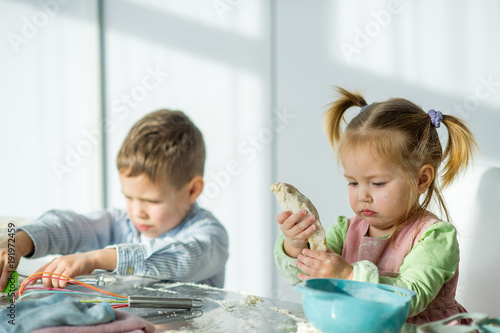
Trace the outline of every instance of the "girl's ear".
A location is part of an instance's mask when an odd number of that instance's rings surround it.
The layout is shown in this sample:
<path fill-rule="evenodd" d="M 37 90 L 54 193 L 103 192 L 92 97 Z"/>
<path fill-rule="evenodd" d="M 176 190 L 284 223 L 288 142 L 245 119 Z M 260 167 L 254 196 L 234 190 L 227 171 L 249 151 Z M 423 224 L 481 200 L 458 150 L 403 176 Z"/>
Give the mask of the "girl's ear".
<path fill-rule="evenodd" d="M 435 175 L 434 171 L 435 171 L 433 166 L 429 164 L 425 164 L 427 165 L 422 166 L 419 172 L 418 191 L 419 194 L 423 194 L 428 188 L 431 184 L 434 179 Z"/>
<path fill-rule="evenodd" d="M 189 183 L 189 187 L 188 185 L 189 191 L 189 202 L 194 203 L 203 190 L 204 184 L 203 178 L 200 176 L 195 176 Z"/>

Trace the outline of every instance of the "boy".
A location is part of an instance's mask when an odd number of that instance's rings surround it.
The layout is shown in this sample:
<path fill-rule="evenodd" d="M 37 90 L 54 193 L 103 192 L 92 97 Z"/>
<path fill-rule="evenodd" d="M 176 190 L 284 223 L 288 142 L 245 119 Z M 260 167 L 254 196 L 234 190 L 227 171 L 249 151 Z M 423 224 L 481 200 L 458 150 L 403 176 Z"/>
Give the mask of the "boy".
<path fill-rule="evenodd" d="M 81 215 L 68 211 L 49 210 L 31 225 L 19 228 L 15 236 L 16 249 L 15 267 L 22 256 L 35 258 L 51 254 L 64 254 L 40 268 L 38 272 L 48 272 L 73 277 L 90 273 L 96 269 L 108 270 L 120 275 L 147 276 L 165 280 L 198 282 L 218 287 L 224 286 L 225 263 L 228 257 L 228 237 L 226 231 L 213 215 L 196 204 L 196 200 L 202 191 L 205 156 L 205 148 L 202 134 L 186 115 L 180 111 L 160 110 L 145 116 L 134 125 L 126 137 L 117 157 L 117 166 L 123 193 L 126 199 L 126 211 L 112 209 Z M 9 262 L 7 242 L 0 243 L 0 291 L 5 287 Z M 45 287 L 66 287 L 67 281 L 45 278 L 41 280 Z"/>

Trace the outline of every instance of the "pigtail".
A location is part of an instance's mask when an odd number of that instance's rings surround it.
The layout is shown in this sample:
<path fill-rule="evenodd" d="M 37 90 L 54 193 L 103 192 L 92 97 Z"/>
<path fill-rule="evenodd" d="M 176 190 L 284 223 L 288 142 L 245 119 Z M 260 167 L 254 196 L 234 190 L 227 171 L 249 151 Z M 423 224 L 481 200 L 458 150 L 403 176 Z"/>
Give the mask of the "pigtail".
<path fill-rule="evenodd" d="M 448 141 L 444 153 L 443 160 L 447 160 L 443 168 L 442 182 L 441 187 L 444 188 L 451 184 L 455 178 L 457 176 L 464 171 L 472 163 L 474 152 L 479 148 L 472 134 L 463 121 L 456 117 L 449 115 L 443 115 L 442 123 L 444 123 L 448 130 Z"/>
<path fill-rule="evenodd" d="M 346 110 L 351 107 L 354 106 L 362 107 L 367 105 L 365 99 L 358 93 L 352 93 L 340 87 L 336 87 L 336 89 L 341 95 L 339 99 L 332 103 L 330 107 L 326 112 L 324 118 L 327 135 L 332 148 L 335 148 L 335 143 L 339 141 L 341 134 L 341 124 Z"/>

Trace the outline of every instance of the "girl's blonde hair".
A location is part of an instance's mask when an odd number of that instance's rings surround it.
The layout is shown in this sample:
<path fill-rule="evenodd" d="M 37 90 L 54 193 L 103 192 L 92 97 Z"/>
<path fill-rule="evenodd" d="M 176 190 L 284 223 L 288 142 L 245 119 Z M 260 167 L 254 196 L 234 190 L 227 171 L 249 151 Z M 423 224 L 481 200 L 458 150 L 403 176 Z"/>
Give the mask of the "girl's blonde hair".
<path fill-rule="evenodd" d="M 384 157 L 395 167 L 405 172 L 408 176 L 410 203 L 405 217 L 397 223 L 396 228 L 406 221 L 424 214 L 433 198 L 435 198 L 439 208 L 445 215 L 447 220 L 451 221 L 440 190 L 450 185 L 457 176 L 472 162 L 473 154 L 477 147 L 474 137 L 462 120 L 450 115 L 443 115 L 442 120 L 448 131 L 448 140 L 443 154 L 437 130 L 431 122 L 430 116 L 419 106 L 403 98 L 393 98 L 383 102 L 378 102 L 368 105 L 361 94 L 350 92 L 337 86 L 340 98 L 331 104 L 325 115 L 325 122 L 328 138 L 340 161 L 343 154 L 356 147 L 367 146 L 376 150 L 378 154 Z M 417 187 L 418 183 L 418 173 L 421 167 L 428 164 L 434 168 L 435 176 L 425 194 L 424 200 L 420 201 Z M 346 110 L 353 106 L 362 107 L 360 113 L 351 120 L 343 132 L 342 125 L 345 121 L 344 117 Z M 438 167 L 444 162 L 441 185 L 436 182 L 438 175 Z"/>

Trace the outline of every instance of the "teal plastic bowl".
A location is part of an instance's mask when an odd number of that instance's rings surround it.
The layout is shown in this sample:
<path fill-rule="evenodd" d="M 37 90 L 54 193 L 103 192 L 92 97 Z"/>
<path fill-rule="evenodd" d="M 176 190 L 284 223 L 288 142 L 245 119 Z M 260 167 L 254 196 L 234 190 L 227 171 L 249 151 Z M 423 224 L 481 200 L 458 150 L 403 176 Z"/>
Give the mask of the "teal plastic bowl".
<path fill-rule="evenodd" d="M 394 286 L 338 279 L 310 279 L 296 285 L 297 290 L 303 294 L 303 308 L 307 318 L 318 330 L 324 332 L 387 333 L 398 332 L 404 324 L 409 312 L 410 301 L 416 294 L 412 291 Z"/>

